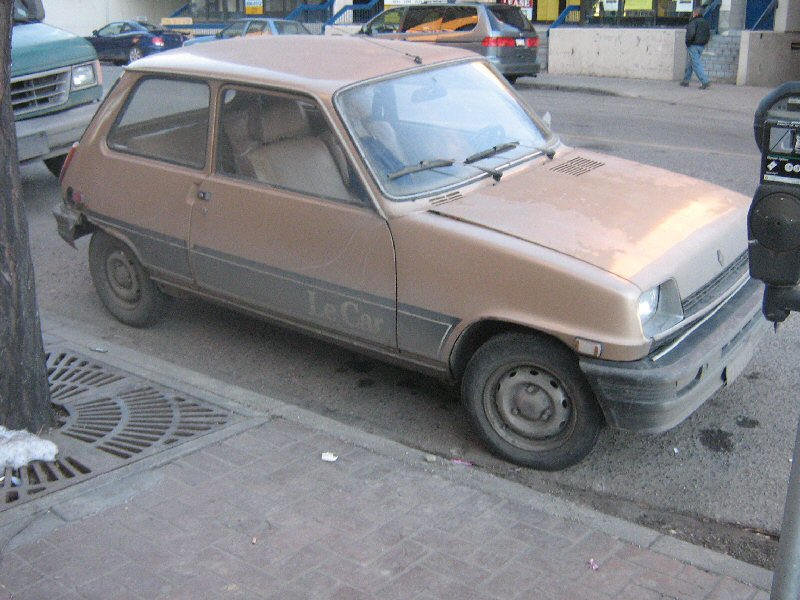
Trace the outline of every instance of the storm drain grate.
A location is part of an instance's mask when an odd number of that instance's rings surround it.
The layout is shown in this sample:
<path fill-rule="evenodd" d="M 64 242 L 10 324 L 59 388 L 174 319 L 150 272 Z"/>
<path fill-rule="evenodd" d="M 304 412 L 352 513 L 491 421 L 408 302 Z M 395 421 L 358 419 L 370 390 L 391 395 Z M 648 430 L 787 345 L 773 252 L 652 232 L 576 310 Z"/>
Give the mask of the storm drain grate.
<path fill-rule="evenodd" d="M 51 462 L 35 461 L 19 469 L 14 469 L 6 467 L 0 479 L 0 490 L 5 504 L 10 504 L 36 495 L 46 490 L 48 485 L 77 478 L 90 473 L 90 469 L 71 456 Z"/>
<path fill-rule="evenodd" d="M 47 371 L 50 387 L 51 399 L 55 402 L 63 401 L 90 389 L 112 384 L 123 379 L 123 375 L 107 371 L 104 367 L 97 363 L 64 351 L 46 352 Z"/>
<path fill-rule="evenodd" d="M 123 459 L 128 459 L 156 445 L 172 445 L 181 440 L 220 427 L 227 422 L 228 412 L 217 408 L 213 408 L 179 396 L 168 395 L 152 387 L 143 387 L 115 395 L 72 402 L 65 406 L 70 415 L 63 421 L 61 429 L 64 435 L 95 446 L 98 449 Z"/>
<path fill-rule="evenodd" d="M 239 415 L 218 406 L 179 394 L 131 374 L 65 349 L 50 349 L 45 353 L 52 401 L 56 407 L 58 427 L 45 436 L 59 445 L 59 454 L 54 462 L 35 461 L 20 469 L 0 468 L 0 511 L 23 502 L 80 482 L 174 447 L 193 438 L 222 429 L 240 419 Z"/>

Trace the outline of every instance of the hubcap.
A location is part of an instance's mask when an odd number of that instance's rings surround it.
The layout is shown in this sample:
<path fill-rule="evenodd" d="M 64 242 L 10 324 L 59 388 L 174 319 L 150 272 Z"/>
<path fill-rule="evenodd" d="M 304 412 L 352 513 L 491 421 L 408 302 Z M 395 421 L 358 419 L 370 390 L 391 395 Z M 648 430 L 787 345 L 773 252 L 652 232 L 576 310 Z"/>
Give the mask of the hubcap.
<path fill-rule="evenodd" d="M 565 430 L 570 421 L 572 411 L 569 399 L 559 380 L 542 370 L 531 367 L 520 367 L 505 371 L 497 380 L 494 395 L 494 407 L 503 429 L 529 440 L 542 440 L 556 436 Z"/>
<path fill-rule="evenodd" d="M 140 298 L 140 292 L 139 283 L 136 271 L 132 263 L 121 250 L 115 250 L 108 255 L 106 262 L 106 271 L 108 282 L 113 293 L 121 300 L 134 305 Z"/>

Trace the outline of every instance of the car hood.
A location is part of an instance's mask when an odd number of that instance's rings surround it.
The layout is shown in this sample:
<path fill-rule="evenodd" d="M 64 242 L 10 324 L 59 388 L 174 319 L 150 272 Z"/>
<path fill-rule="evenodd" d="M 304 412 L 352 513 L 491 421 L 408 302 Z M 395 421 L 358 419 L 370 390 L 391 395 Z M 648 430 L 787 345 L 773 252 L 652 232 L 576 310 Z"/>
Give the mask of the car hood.
<path fill-rule="evenodd" d="M 722 187 L 661 169 L 596 153 L 573 149 L 559 152 L 556 157 L 507 174 L 497 184 L 481 186 L 453 202 L 436 206 L 435 213 L 507 234 L 576 258 L 634 283 L 644 290 L 673 277 L 684 296 L 701 287 L 743 253 L 747 249 L 746 216 L 751 199 Z"/>
<path fill-rule="evenodd" d="M 12 31 L 12 59 L 11 76 L 16 77 L 44 71 L 96 59 L 96 54 L 92 46 L 84 39 L 68 32 L 42 23 L 15 24 Z"/>

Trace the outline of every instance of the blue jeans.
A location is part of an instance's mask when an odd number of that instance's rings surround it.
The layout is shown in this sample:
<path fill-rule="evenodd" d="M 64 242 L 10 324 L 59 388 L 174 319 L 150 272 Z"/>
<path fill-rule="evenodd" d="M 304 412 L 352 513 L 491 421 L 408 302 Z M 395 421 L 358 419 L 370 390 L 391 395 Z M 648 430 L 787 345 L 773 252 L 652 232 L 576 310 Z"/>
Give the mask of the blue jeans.
<path fill-rule="evenodd" d="M 704 47 L 701 45 L 692 45 L 687 47 L 687 59 L 684 77 L 684 81 L 689 82 L 692 76 L 692 72 L 696 73 L 698 78 L 703 85 L 709 83 L 709 79 L 705 72 L 702 62 L 701 57 Z"/>

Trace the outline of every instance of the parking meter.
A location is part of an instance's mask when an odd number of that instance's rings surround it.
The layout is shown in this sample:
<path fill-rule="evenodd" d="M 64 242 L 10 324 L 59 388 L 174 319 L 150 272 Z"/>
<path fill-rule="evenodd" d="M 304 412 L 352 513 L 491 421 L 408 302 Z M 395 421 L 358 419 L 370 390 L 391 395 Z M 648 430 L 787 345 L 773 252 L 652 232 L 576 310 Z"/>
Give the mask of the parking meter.
<path fill-rule="evenodd" d="M 766 283 L 763 308 L 766 318 L 776 323 L 785 320 L 791 311 L 800 309 L 800 204 L 800 82 L 789 82 L 777 88 L 763 99 L 755 114 L 753 131 L 762 154 L 759 186 L 754 196 L 748 216 L 749 262 L 751 276 Z"/>

